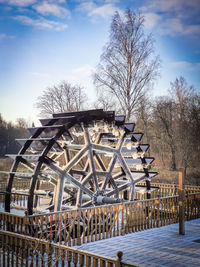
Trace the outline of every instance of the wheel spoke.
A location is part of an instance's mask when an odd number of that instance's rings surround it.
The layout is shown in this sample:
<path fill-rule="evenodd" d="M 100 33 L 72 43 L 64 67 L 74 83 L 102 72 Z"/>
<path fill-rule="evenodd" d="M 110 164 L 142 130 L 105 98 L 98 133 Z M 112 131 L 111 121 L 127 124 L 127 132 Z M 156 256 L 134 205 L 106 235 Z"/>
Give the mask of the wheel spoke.
<path fill-rule="evenodd" d="M 64 205 L 66 209 L 71 208 L 88 207 L 101 204 L 116 203 L 120 201 L 119 196 L 124 191 L 129 190 L 131 194 L 129 200 L 134 200 L 135 186 L 138 182 L 145 181 L 147 189 L 150 190 L 150 180 L 157 174 L 153 172 L 149 172 L 149 165 L 153 162 L 154 158 L 144 157 L 144 153 L 148 150 L 149 144 L 140 144 L 143 134 L 134 132 L 135 123 L 125 123 L 125 116 L 115 116 L 114 111 L 106 111 L 100 110 L 94 110 L 53 114 L 53 118 L 45 119 L 41 120 L 42 126 L 29 129 L 31 136 L 27 139 L 19 139 L 18 142 L 22 147 L 17 155 L 9 155 L 14 161 L 9 173 L 9 179 L 6 191 L 5 204 L 5 210 L 10 211 L 12 188 L 16 179 L 23 179 L 29 182 L 29 189 L 27 210 L 29 214 L 33 214 L 34 208 L 40 208 L 44 210 L 56 211 L 61 210 Z M 52 198 L 51 203 L 46 203 L 49 201 L 47 197 L 44 207 L 40 204 L 42 196 L 45 201 L 45 195 L 34 194 L 42 188 L 43 184 L 49 187 L 45 189 L 46 197 L 49 191 Z M 21 166 L 25 166 L 25 171 L 21 172 Z"/>

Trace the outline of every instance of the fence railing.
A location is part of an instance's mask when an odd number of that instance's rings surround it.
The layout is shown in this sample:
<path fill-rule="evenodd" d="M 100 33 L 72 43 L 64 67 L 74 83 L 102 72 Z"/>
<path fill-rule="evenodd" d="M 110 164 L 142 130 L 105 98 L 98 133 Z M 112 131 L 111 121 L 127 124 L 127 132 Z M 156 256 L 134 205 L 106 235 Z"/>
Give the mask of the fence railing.
<path fill-rule="evenodd" d="M 73 248 L 55 244 L 51 243 L 47 241 L 18 234 L 4 231 L 0 231 L 0 266 L 54 266 L 75 266 L 98 267 L 96 266 L 104 267 L 102 266 L 112 267 L 116 266 L 117 267 L 136 267 L 136 265 L 129 263 L 123 262 L 122 258 L 123 254 L 121 251 L 116 252 L 117 258 L 113 258 L 107 257 L 84 251 Z"/>
<path fill-rule="evenodd" d="M 23 210 L 27 209 L 28 194 L 18 193 L 11 193 L 11 208 L 14 208 Z M 2 193 L 1 191 L 0 196 L 0 208 L 4 208 L 5 203 L 4 198 L 5 200 L 5 193 Z"/>
<path fill-rule="evenodd" d="M 159 195 L 160 197 L 171 196 L 177 195 L 178 189 L 178 185 L 176 184 L 155 183 L 151 183 L 152 188 L 153 187 L 157 187 L 160 189 L 151 192 L 151 198 L 155 198 Z M 21 180 L 23 181 L 16 181 L 13 183 L 13 187 L 16 189 L 29 189 L 30 187 L 30 182 Z M 186 185 L 185 186 L 185 191 L 189 193 L 191 193 L 200 192 L 200 186 Z M 53 188 L 54 188 L 52 184 L 48 182 L 44 182 L 40 185 L 40 189 L 43 190 L 53 190 Z M 135 198 L 139 200 L 147 199 L 147 193 L 141 193 L 138 191 L 136 191 L 135 194 Z M 6 191 L 7 182 L 0 182 L 0 191 Z M 138 185 L 146 186 L 145 185 L 147 184 L 145 182 L 138 183 Z M 0 197 L 0 201 L 1 203 L 1 199 Z"/>
<path fill-rule="evenodd" d="M 9 213 L 0 212 L 0 228 L 3 230 L 27 235 L 52 242 L 70 246 L 77 245 L 103 239 L 109 238 L 134 232 L 166 225 L 176 223 L 179 221 L 179 196 L 174 196 L 172 197 L 164 197 L 155 199 L 126 202 L 120 204 L 101 206 L 97 207 L 57 212 L 45 214 L 29 216 L 21 216 Z M 185 219 L 188 220 L 200 218 L 200 193 L 185 194 Z"/>
<path fill-rule="evenodd" d="M 13 183 L 13 187 L 17 188 L 18 189 L 22 189 L 31 187 L 30 186 L 30 181 L 14 181 Z M 0 182 L 0 191 L 5 191 L 7 186 L 7 182 Z"/>
<path fill-rule="evenodd" d="M 13 188 L 20 189 L 29 189 L 30 187 L 30 181 L 24 180 L 20 181 L 14 181 L 13 184 Z M 45 190 L 52 190 L 54 187 L 51 183 L 47 182 L 42 182 L 40 186 L 40 189 Z M 0 191 L 5 191 L 7 186 L 7 182 L 0 182 Z"/>
<path fill-rule="evenodd" d="M 18 216 L 8 213 L 0 213 L 0 220 L 2 229 L 23 234 L 28 234 L 35 237 L 71 246 L 103 239 L 121 235 L 150 228 L 152 228 L 178 222 L 178 196 L 131 202 L 114 205 L 103 206 L 78 210 L 66 211 L 32 216 L 28 217 Z"/>
<path fill-rule="evenodd" d="M 151 186 L 154 187 L 158 187 L 159 189 L 152 192 L 151 193 L 151 198 L 155 198 L 158 196 L 163 197 L 170 196 L 174 196 L 178 194 L 178 186 L 177 184 L 173 184 L 157 183 L 151 183 Z M 185 184 L 184 188 L 186 192 L 190 194 L 193 193 L 200 192 L 200 186 L 186 185 Z M 144 194 L 136 193 L 136 198 L 141 199 L 145 199 L 147 198 L 146 194 Z M 142 182 L 137 185 L 141 185 L 145 186 L 145 182 Z"/>
<path fill-rule="evenodd" d="M 189 194 L 187 193 L 185 197 L 185 216 L 186 220 L 191 220 L 195 219 L 200 218 L 200 193 L 195 193 Z"/>
<path fill-rule="evenodd" d="M 151 183 L 151 186 L 158 187 L 159 189 L 155 191 L 152 191 L 151 194 L 150 198 L 153 199 L 158 197 L 176 196 L 178 193 L 178 185 L 174 184 L 153 183 Z M 16 209 L 16 208 L 24 210 L 28 209 L 27 208 L 27 204 L 28 194 L 16 193 L 12 192 L 11 195 L 11 206 Z M 187 194 L 195 193 L 200 192 L 200 186 L 197 186 L 185 185 L 185 190 Z M 21 181 L 22 182 L 15 182 L 15 188 L 18 189 L 22 189 L 29 188 L 29 183 Z M 5 191 L 5 187 L 4 190 L 1 187 L 2 182 L 1 184 L 0 182 L 0 208 L 4 208 L 4 205 L 5 193 L 1 192 Z M 137 191 L 135 193 L 135 198 L 139 200 L 143 200 L 147 199 L 147 193 L 142 194 Z M 52 190 L 53 188 L 51 183 L 45 182 L 46 183 L 42 183 L 42 185 L 41 189 L 44 190 Z M 38 196 L 38 202 L 39 204 L 41 199 L 42 201 L 42 197 Z M 137 184 L 140 185 L 145 186 L 145 183 L 141 183 Z M 129 195 L 129 192 L 127 192 L 127 195 Z M 6 183 L 3 183 L 5 185 L 6 186 Z"/>
<path fill-rule="evenodd" d="M 21 211 L 21 213 L 25 213 L 23 212 L 27 210 L 28 197 L 30 195 L 27 193 L 20 193 L 12 192 L 11 195 L 11 209 L 17 210 Z M 4 209 L 5 205 L 5 192 L 0 192 L 0 208 Z M 42 203 L 43 199 L 43 197 L 42 195 L 38 195 L 38 204 Z M 37 213 L 41 212 L 41 209 L 34 209 L 37 210 Z"/>

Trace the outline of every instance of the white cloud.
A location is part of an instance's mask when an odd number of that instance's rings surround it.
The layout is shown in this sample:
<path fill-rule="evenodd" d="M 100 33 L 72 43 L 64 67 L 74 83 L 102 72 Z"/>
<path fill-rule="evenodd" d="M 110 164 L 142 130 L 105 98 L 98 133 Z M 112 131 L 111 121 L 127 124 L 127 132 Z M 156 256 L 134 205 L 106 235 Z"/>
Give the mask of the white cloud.
<path fill-rule="evenodd" d="M 168 35 L 174 36 L 178 34 L 179 35 L 189 35 L 200 34 L 200 25 L 193 25 L 183 24 L 185 23 L 180 20 L 182 19 L 176 18 L 171 18 L 167 19 L 163 22 L 159 24 L 158 31 L 161 33 L 159 34 Z"/>
<path fill-rule="evenodd" d="M 97 6 L 94 2 L 90 1 L 86 1 L 88 2 L 81 3 L 78 7 L 77 10 L 82 12 L 86 12 L 88 16 L 94 18 L 99 17 L 104 18 L 104 19 L 113 15 L 115 11 L 121 11 L 111 3 L 103 4 L 105 5 Z"/>
<path fill-rule="evenodd" d="M 112 16 L 117 9 L 116 7 L 115 7 L 111 4 L 105 4 L 105 5 L 98 7 L 97 7 L 90 11 L 88 15 L 90 16 L 94 16 L 96 15 L 101 17 L 104 18 L 111 16 Z"/>
<path fill-rule="evenodd" d="M 29 17 L 20 15 L 13 17 L 16 20 L 21 22 L 22 24 L 27 25 L 33 26 L 40 29 L 46 29 L 60 31 L 66 29 L 68 27 L 67 25 L 63 23 L 50 20 L 47 20 L 43 18 L 37 19 L 33 19 Z"/>
<path fill-rule="evenodd" d="M 159 21 L 161 20 L 161 16 L 155 13 L 147 13 L 143 14 L 145 16 L 145 20 L 144 25 L 147 29 L 151 29 L 156 26 Z"/>
<path fill-rule="evenodd" d="M 50 2 L 54 2 L 57 3 L 55 2 L 60 3 L 66 3 L 66 0 L 47 0 Z"/>
<path fill-rule="evenodd" d="M 7 35 L 3 33 L 1 34 L 0 35 L 0 39 L 4 39 L 8 36 Z"/>
<path fill-rule="evenodd" d="M 15 37 L 13 35 L 9 35 L 4 33 L 0 33 L 0 40 L 5 39 L 11 39 Z"/>
<path fill-rule="evenodd" d="M 96 8 L 96 5 L 91 1 L 87 1 L 82 3 L 77 7 L 78 12 L 79 11 L 88 12 L 86 13 L 92 12 L 90 11 Z"/>
<path fill-rule="evenodd" d="M 37 77 L 42 78 L 47 78 L 51 76 L 47 73 L 33 72 L 30 73 L 30 74 Z"/>
<path fill-rule="evenodd" d="M 175 61 L 177 62 L 172 62 L 171 65 L 175 68 L 177 68 L 190 71 L 196 71 L 200 70 L 200 62 L 193 63 L 185 61 Z"/>
<path fill-rule="evenodd" d="M 63 77 L 65 77 L 65 79 L 74 84 L 79 84 L 85 88 L 89 97 L 90 101 L 94 101 L 96 97 L 96 94 L 94 88 L 92 74 L 94 73 L 95 69 L 94 67 L 88 64 L 86 64 L 70 70 L 65 73 Z M 62 80 L 61 78 L 60 80 Z"/>
<path fill-rule="evenodd" d="M 200 34 L 200 23 L 199 19 L 200 7 L 199 0 L 190 0 L 192 1 L 184 0 L 153 0 L 151 1 L 146 1 L 140 10 L 145 15 L 147 20 L 145 25 L 150 28 L 156 27 L 156 30 L 161 34 L 169 35 L 173 36 L 178 34 L 179 35 L 193 35 Z"/>
<path fill-rule="evenodd" d="M 163 22 L 160 24 L 158 29 L 161 34 L 172 35 L 177 34 L 181 34 L 183 31 L 183 26 L 180 20 L 181 19 L 175 18 L 171 18 L 167 19 Z"/>
<path fill-rule="evenodd" d="M 0 0 L 0 3 L 4 3 L 15 6 L 22 7 L 28 6 L 40 1 L 36 0 Z M 52 3 L 66 3 L 66 0 L 46 0 L 47 2 Z"/>
<path fill-rule="evenodd" d="M 184 34 L 188 35 L 195 34 L 199 34 L 200 32 L 200 25 L 186 25 L 188 26 L 184 27 Z"/>
<path fill-rule="evenodd" d="M 87 64 L 82 66 L 81 66 L 72 70 L 72 73 L 78 75 L 85 77 L 88 76 L 92 75 L 95 71 L 95 68 Z"/>
<path fill-rule="evenodd" d="M 120 2 L 120 0 L 104 0 L 105 3 L 116 3 Z"/>
<path fill-rule="evenodd" d="M 191 8 L 194 9 L 194 8 L 200 10 L 199 0 L 190 0 L 192 1 L 186 0 L 153 0 L 151 1 L 147 0 L 141 10 L 149 12 L 149 10 L 153 11 L 166 12 L 174 12 L 180 11 L 187 10 Z"/>
<path fill-rule="evenodd" d="M 38 0 L 0 0 L 0 3 L 6 3 L 10 5 L 21 7 L 23 7 L 28 6 L 33 4 Z"/>
<path fill-rule="evenodd" d="M 37 11 L 37 12 L 43 15 L 53 15 L 59 17 L 70 17 L 70 13 L 67 9 L 56 4 L 50 3 L 49 3 L 46 1 L 43 2 L 38 4 L 32 7 Z"/>

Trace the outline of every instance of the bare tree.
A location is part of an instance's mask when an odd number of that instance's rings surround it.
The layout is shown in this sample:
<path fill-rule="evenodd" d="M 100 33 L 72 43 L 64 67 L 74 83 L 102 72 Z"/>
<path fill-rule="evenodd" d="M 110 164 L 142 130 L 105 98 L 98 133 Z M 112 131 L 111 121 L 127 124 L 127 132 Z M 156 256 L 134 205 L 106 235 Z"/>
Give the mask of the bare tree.
<path fill-rule="evenodd" d="M 135 115 L 137 123 L 136 124 L 136 128 L 143 132 L 144 133 L 143 142 L 150 143 L 151 133 L 150 128 L 151 130 L 151 118 L 152 100 L 149 96 L 144 96 L 141 100 L 137 107 L 136 111 L 136 115 Z M 147 152 L 147 155 L 150 155 L 150 147 Z"/>
<path fill-rule="evenodd" d="M 182 77 L 176 78 L 174 82 L 171 82 L 169 91 L 172 98 L 175 104 L 174 108 L 175 108 L 174 116 L 175 125 L 177 125 L 176 135 L 176 139 L 178 144 L 178 156 L 179 164 L 184 168 L 185 176 L 187 169 L 194 160 L 194 156 L 191 156 L 195 154 L 195 143 L 193 139 L 194 134 L 194 130 L 196 125 L 192 123 L 191 108 L 193 102 L 194 104 L 195 95 L 195 91 L 193 86 L 189 86 L 186 81 L 184 77 L 180 76 Z"/>
<path fill-rule="evenodd" d="M 154 52 L 154 48 L 152 35 L 145 35 L 143 27 L 144 18 L 139 14 L 137 14 L 128 9 L 122 17 L 117 11 L 115 14 L 112 21 L 109 41 L 106 45 L 100 59 L 100 63 L 94 76 L 94 82 L 97 87 L 97 90 L 107 90 L 110 94 L 115 96 L 117 99 L 123 112 L 129 121 L 141 99 L 152 84 L 158 73 L 160 62 L 158 57 L 153 57 Z"/>
<path fill-rule="evenodd" d="M 21 128 L 25 129 L 28 128 L 28 124 L 26 120 L 23 118 L 17 118 L 16 121 L 16 126 L 17 128 Z"/>
<path fill-rule="evenodd" d="M 84 108 L 84 105 L 87 100 L 87 97 L 85 93 L 83 88 L 77 85 L 73 86 L 69 83 L 65 81 L 56 86 L 50 87 L 49 87 L 45 90 L 44 90 L 42 95 L 38 97 L 36 104 L 36 108 L 40 109 L 40 115 L 44 116 L 48 116 L 54 113 L 60 113 L 68 111 L 77 111 Z"/>
<path fill-rule="evenodd" d="M 166 97 L 162 97 L 158 98 L 153 108 L 153 112 L 154 122 L 158 131 L 160 132 L 159 141 L 163 141 L 168 144 L 171 154 L 171 170 L 175 171 L 176 169 L 176 150 L 177 146 L 176 139 L 176 130 L 174 122 L 175 116 L 175 107 L 174 103 L 170 98 Z"/>
<path fill-rule="evenodd" d="M 98 97 L 94 104 L 94 107 L 97 109 L 102 108 L 104 110 L 113 110 L 117 111 L 117 106 L 116 102 L 111 95 L 104 91 L 102 91 L 98 93 Z"/>
<path fill-rule="evenodd" d="M 199 105 L 198 101 L 199 97 L 195 93 L 193 86 L 188 86 L 186 81 L 184 77 L 180 77 L 175 79 L 175 81 L 170 83 L 169 97 L 158 98 L 154 105 L 153 112 L 153 116 L 155 128 L 159 135 L 157 138 L 158 143 L 166 143 L 171 153 L 171 169 L 175 171 L 177 167 L 183 167 L 186 175 L 187 168 L 192 166 L 193 163 L 196 162 L 195 157 L 198 158 L 198 142 L 199 138 L 197 136 L 199 122 L 197 118 L 198 109 Z"/>

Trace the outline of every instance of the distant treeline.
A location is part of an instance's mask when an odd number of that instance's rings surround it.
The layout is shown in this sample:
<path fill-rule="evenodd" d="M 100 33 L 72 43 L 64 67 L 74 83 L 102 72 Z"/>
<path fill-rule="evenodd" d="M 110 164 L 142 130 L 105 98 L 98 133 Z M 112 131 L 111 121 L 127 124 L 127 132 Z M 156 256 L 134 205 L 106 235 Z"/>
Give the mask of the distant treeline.
<path fill-rule="evenodd" d="M 200 181 L 200 170 L 199 170 L 200 154 L 200 95 L 192 89 L 194 88 L 186 86 L 185 80 L 182 77 L 171 84 L 171 89 L 167 96 L 155 98 L 150 100 L 146 99 L 142 101 L 138 109 L 137 116 L 137 129 L 145 133 L 144 137 L 146 142 L 150 144 L 150 154 L 155 156 L 156 160 L 155 164 L 162 169 L 168 169 L 174 171 L 183 168 L 186 175 Z"/>
<path fill-rule="evenodd" d="M 20 147 L 18 143 L 14 140 L 17 138 L 25 138 L 29 136 L 29 134 L 27 130 L 27 124 L 25 120 L 21 118 L 17 119 L 16 124 L 14 124 L 10 122 L 6 122 L 3 118 L 1 114 L 0 115 L 0 157 L 2 157 L 6 155 L 4 154 L 11 153 L 16 153 L 18 152 Z"/>
<path fill-rule="evenodd" d="M 150 148 L 146 154 L 155 157 L 155 169 L 161 173 L 166 170 L 176 171 L 180 168 L 183 168 L 189 181 L 200 184 L 200 172 L 199 168 L 200 154 L 200 140 L 199 136 L 200 132 L 200 95 L 192 86 L 188 86 L 184 78 L 180 77 L 171 84 L 167 95 L 165 96 L 155 98 L 143 96 L 140 101 L 131 117 L 130 121 L 136 121 L 136 127 L 135 131 L 145 133 L 142 139 L 142 143 L 146 143 L 150 144 Z M 27 129 L 27 122 L 23 119 L 18 119 L 16 123 L 6 122 L 0 114 L 0 155 L 1 157 L 8 153 L 17 153 L 20 147 L 15 140 L 17 138 L 25 138 L 29 136 Z M 103 108 L 104 110 L 108 110 L 105 105 L 106 97 L 102 103 L 98 98 L 98 108 Z M 119 114 L 123 114 L 119 106 L 116 102 L 112 108 Z M 166 172 L 161 177 L 167 177 Z M 62 102 L 67 99 L 62 98 Z M 91 108 L 95 108 L 94 104 Z"/>

